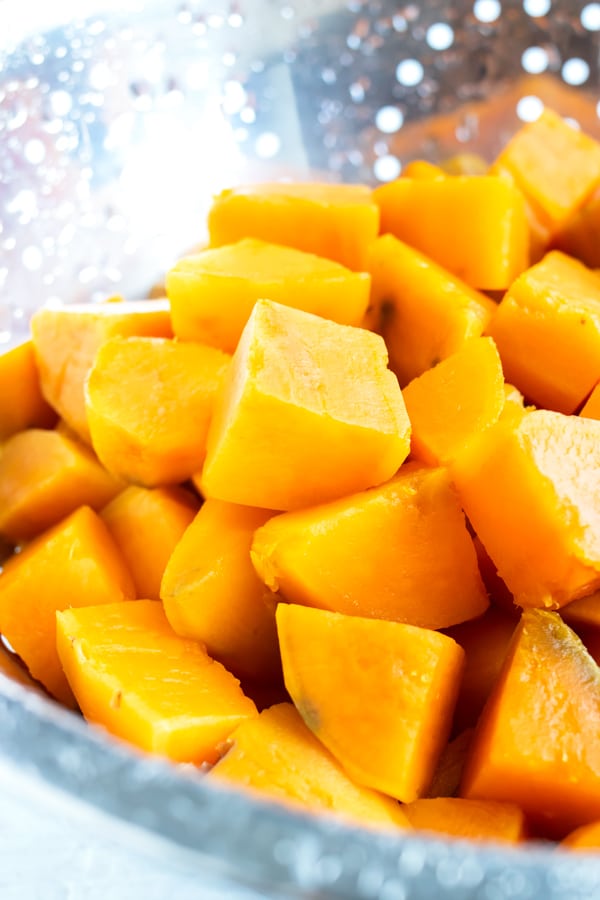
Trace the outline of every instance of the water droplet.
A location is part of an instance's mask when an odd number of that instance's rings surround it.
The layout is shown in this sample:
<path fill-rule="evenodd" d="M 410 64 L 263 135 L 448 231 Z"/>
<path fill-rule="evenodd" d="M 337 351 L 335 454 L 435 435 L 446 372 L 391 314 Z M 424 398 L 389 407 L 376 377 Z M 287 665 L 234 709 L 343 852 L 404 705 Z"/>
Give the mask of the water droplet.
<path fill-rule="evenodd" d="M 564 81 L 569 84 L 575 86 L 583 84 L 588 79 L 590 72 L 589 64 L 581 58 L 574 57 L 564 62 L 561 72 Z"/>
<path fill-rule="evenodd" d="M 538 119 L 544 109 L 544 105 L 539 97 L 532 95 L 527 95 L 529 96 L 522 97 L 517 104 L 516 111 L 519 118 L 525 122 L 532 122 Z"/>
<path fill-rule="evenodd" d="M 385 155 L 379 157 L 375 162 L 373 166 L 373 171 L 376 178 L 380 181 L 385 182 L 393 180 L 399 176 L 401 172 L 401 163 L 394 155 Z"/>
<path fill-rule="evenodd" d="M 442 22 L 438 22 L 429 27 L 426 34 L 426 40 L 429 46 L 435 50 L 444 50 L 449 48 L 452 44 L 454 40 L 454 32 L 449 24 Z"/>
<path fill-rule="evenodd" d="M 523 7 L 527 14 L 532 17 L 541 17 L 547 15 L 551 7 L 551 0 L 524 0 Z"/>
<path fill-rule="evenodd" d="M 501 14 L 501 5 L 499 0 L 476 0 L 473 7 L 473 11 L 475 16 L 481 23 L 490 24 L 498 19 Z"/>
<path fill-rule="evenodd" d="M 263 159 L 272 158 L 279 152 L 281 144 L 280 138 L 274 132 L 264 132 L 255 140 L 255 151 L 257 155 Z"/>
<path fill-rule="evenodd" d="M 581 23 L 586 30 L 591 31 L 600 31 L 600 3 L 589 3 L 582 10 L 580 18 Z"/>
<path fill-rule="evenodd" d="M 521 60 L 524 70 L 531 74 L 539 74 L 547 70 L 549 59 L 546 51 L 543 47 L 533 46 L 526 49 L 523 54 Z"/>
<path fill-rule="evenodd" d="M 383 106 L 377 112 L 375 118 L 375 124 L 380 131 L 386 134 L 391 134 L 397 132 L 403 126 L 404 118 L 402 111 L 396 107 L 390 106 Z"/>
<path fill-rule="evenodd" d="M 399 83 L 408 87 L 415 86 L 422 81 L 424 74 L 424 70 L 422 65 L 417 59 L 406 59 L 399 63 L 396 69 L 396 78 Z"/>

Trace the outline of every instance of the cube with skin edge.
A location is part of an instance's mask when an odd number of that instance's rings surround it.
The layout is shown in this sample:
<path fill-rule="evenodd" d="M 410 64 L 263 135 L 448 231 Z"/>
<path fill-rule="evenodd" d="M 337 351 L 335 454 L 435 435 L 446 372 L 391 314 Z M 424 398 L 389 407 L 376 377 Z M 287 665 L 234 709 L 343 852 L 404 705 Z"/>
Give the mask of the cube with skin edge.
<path fill-rule="evenodd" d="M 557 608 L 600 588 L 600 421 L 544 410 L 525 411 L 519 421 L 500 421 L 477 438 L 454 461 L 452 467 L 453 478 L 467 516 L 518 605 Z"/>
<path fill-rule="evenodd" d="M 403 802 L 409 802 L 426 793 L 442 750 L 448 738 L 463 665 L 463 651 L 453 640 L 437 632 L 388 621 L 367 619 L 282 603 L 277 608 L 277 622 L 285 684 L 305 723 L 330 751 L 355 782 L 387 794 Z"/>
<path fill-rule="evenodd" d="M 85 381 L 100 346 L 111 337 L 136 335 L 159 337 L 172 337 L 169 303 L 165 301 L 112 302 L 92 304 L 74 304 L 56 309 L 41 308 L 32 317 L 31 326 L 34 350 L 40 377 L 41 388 L 45 398 L 80 438 L 90 444 L 90 438 L 84 396 Z"/>
<path fill-rule="evenodd" d="M 71 705 L 73 698 L 56 652 L 56 611 L 71 607 L 92 606 L 135 598 L 135 590 L 131 577 L 105 525 L 90 508 L 84 506 L 38 537 L 4 564 L 0 577 L 0 630 L 27 666 L 30 672 L 56 698 Z"/>
<path fill-rule="evenodd" d="M 217 349 L 200 344 L 176 342 L 170 339 L 134 338 L 112 338 L 100 348 L 88 377 L 85 389 L 87 416 L 94 449 L 108 470 L 134 483 L 152 487 L 182 482 L 201 468 L 205 453 L 207 434 L 216 396 L 231 357 Z"/>
<path fill-rule="evenodd" d="M 259 300 L 251 313 L 218 398 L 208 436 L 206 459 L 200 484 L 204 496 L 278 511 L 308 506 L 381 483 L 393 475 L 409 453 L 410 425 L 396 378 L 387 368 L 387 355 L 382 338 L 365 330 L 342 325 L 266 300 Z"/>
<path fill-rule="evenodd" d="M 488 601 L 478 568 L 475 548 L 466 527 L 464 515 L 446 469 L 429 469 L 410 463 L 401 468 L 397 476 L 384 485 L 325 504 L 275 516 L 256 532 L 251 550 L 253 564 L 264 582 L 287 601 L 346 614 L 393 620 L 431 629 L 447 627 L 480 615 L 487 609 Z"/>
<path fill-rule="evenodd" d="M 232 243 L 246 237 L 252 237 L 288 246 L 334 260 L 355 271 L 364 271 L 367 248 L 378 232 L 379 214 L 371 189 L 364 185 L 309 183 L 267 183 L 239 187 L 222 191 L 214 200 L 208 218 L 210 245 L 214 247 Z"/>
<path fill-rule="evenodd" d="M 233 353 L 256 300 L 265 297 L 283 304 L 308 311 L 346 325 L 360 325 L 368 304 L 370 281 L 369 274 L 353 272 L 333 261 L 291 248 L 254 239 L 244 239 L 234 244 L 214 249 L 181 259 L 167 274 L 166 287 L 171 307 L 174 334 L 180 339 L 198 341 Z"/>
<path fill-rule="evenodd" d="M 128 566 L 135 584 L 137 596 L 152 600 L 159 600 L 161 579 L 168 561 L 178 542 L 193 519 L 199 507 L 199 500 L 190 492 L 178 486 L 150 489 L 132 485 L 128 487 L 102 509 L 101 515 Z"/>
<path fill-rule="evenodd" d="M 244 695 L 237 681 L 223 666 L 209 658 L 201 644 L 181 638 L 172 632 L 159 602 L 140 600 L 134 603 L 116 603 L 94 608 L 65 610 L 57 613 L 57 649 L 65 672 L 85 718 L 103 726 L 110 732 L 150 752 L 166 756 L 177 762 L 214 762 L 219 756 L 218 747 L 243 720 L 256 715 L 256 709 L 252 701 Z"/>
<path fill-rule="evenodd" d="M 458 351 L 468 339 L 481 336 L 497 307 L 488 297 L 472 288 L 429 258 L 388 233 L 375 240 L 369 250 L 368 269 L 372 277 L 370 309 L 363 323 L 382 334 L 388 348 L 391 369 L 396 373 L 402 387 L 444 359 Z"/>
<path fill-rule="evenodd" d="M 0 454 L 0 534 L 8 538 L 14 544 L 31 539 L 71 513 L 80 506 L 87 505 L 96 510 L 101 508 L 123 488 L 123 483 L 104 470 L 88 446 L 69 438 L 56 430 L 30 429 L 13 435 L 4 445 Z"/>
<path fill-rule="evenodd" d="M 579 639 L 556 613 L 545 610 L 525 610 L 517 628 L 499 677 L 478 723 L 462 779 L 461 797 L 516 803 L 541 832 L 558 839 L 574 828 L 600 818 L 600 746 L 598 739 L 600 724 L 600 670 Z"/>
<path fill-rule="evenodd" d="M 292 704 L 286 702 L 275 705 L 241 724 L 229 738 L 230 749 L 207 775 L 208 779 L 239 785 L 259 791 L 275 799 L 320 812 L 333 814 L 367 827 L 380 828 L 407 828 L 407 823 L 401 805 L 391 798 L 370 789 L 355 784 L 325 747 L 309 730 Z"/>

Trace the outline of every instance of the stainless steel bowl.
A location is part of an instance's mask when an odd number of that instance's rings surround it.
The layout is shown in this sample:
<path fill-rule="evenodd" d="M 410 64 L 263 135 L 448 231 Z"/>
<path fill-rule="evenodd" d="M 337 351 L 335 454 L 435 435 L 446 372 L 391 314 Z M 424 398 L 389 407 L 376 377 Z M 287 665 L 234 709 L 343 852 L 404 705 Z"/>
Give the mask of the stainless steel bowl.
<path fill-rule="evenodd" d="M 491 158 L 512 131 L 547 102 L 591 132 L 600 135 L 600 4 L 551 0 L 397 3 L 380 0 L 128 0 L 40 3 L 35 0 L 0 0 L 0 343 L 9 344 L 25 332 L 30 312 L 39 306 L 112 295 L 143 296 L 180 252 L 202 239 L 205 213 L 212 194 L 228 184 L 269 177 L 324 178 L 377 182 L 396 177 L 405 161 L 420 156 L 434 160 L 461 151 L 481 152 Z M 600 896 L 600 859 L 537 846 L 508 850 L 410 835 L 395 839 L 290 811 L 206 784 L 198 773 L 141 756 L 63 710 L 34 689 L 0 673 L 1 896 L 10 900 L 41 898 L 333 897 L 396 900 L 459 898 L 551 900 Z"/>

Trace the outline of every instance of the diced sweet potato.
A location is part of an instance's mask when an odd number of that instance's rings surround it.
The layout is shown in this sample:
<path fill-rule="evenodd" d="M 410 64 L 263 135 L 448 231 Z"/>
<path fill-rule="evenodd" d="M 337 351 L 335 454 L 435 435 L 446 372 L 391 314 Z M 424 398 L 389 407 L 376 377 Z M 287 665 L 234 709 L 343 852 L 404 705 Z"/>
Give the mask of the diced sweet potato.
<path fill-rule="evenodd" d="M 265 583 L 288 601 L 347 614 L 393 620 L 427 628 L 441 628 L 481 615 L 487 607 L 487 598 L 479 573 L 475 551 L 456 495 L 446 470 L 419 468 L 412 464 L 402 469 L 396 478 L 383 486 L 318 507 L 274 517 L 256 533 L 251 552 L 253 563 Z"/>
<path fill-rule="evenodd" d="M 525 269 L 529 261 L 529 233 L 524 200 L 519 190 L 507 180 L 493 175 L 481 176 L 465 176 L 438 178 L 401 178 L 377 188 L 373 195 L 380 209 L 382 234 L 390 233 L 425 254 L 471 286 L 483 290 L 503 290 Z"/>
<path fill-rule="evenodd" d="M 168 620 L 178 634 L 201 641 L 212 655 L 238 675 L 257 680 L 265 680 L 281 674 L 275 622 L 274 601 L 252 566 L 249 553 L 254 531 L 271 517 L 271 512 L 208 499 L 176 546 L 165 570 L 161 588 L 161 595 Z"/>
<path fill-rule="evenodd" d="M 179 487 L 149 489 L 130 485 L 101 510 L 101 517 L 107 526 L 127 565 L 132 576 L 138 597 L 151 600 L 159 600 L 161 582 L 166 565 L 176 545 L 194 518 L 199 506 L 198 501 L 192 493 Z"/>
<path fill-rule="evenodd" d="M 545 109 L 538 119 L 525 125 L 505 146 L 492 167 L 493 172 L 510 174 L 533 208 L 540 222 L 553 230 L 564 221 L 570 214 L 584 203 L 600 179 L 600 145 L 589 136 L 576 129 L 551 110 Z"/>
<path fill-rule="evenodd" d="M 41 391 L 37 367 L 31 341 L 26 341 L 0 354 L 0 441 L 4 441 L 13 434 L 31 427 L 46 428 L 52 427 L 57 417 L 55 412 L 44 399 Z"/>
<path fill-rule="evenodd" d="M 600 723 L 600 670 L 579 639 L 562 621 L 558 614 L 544 610 L 525 610 L 516 631 L 499 679 L 487 703 L 474 736 L 462 783 L 461 794 L 468 798 L 512 802 L 520 806 L 536 827 L 553 837 L 561 837 L 576 827 L 600 819 L 600 744 L 597 739 Z"/>
<path fill-rule="evenodd" d="M 409 802 L 426 793 L 442 750 L 448 738 L 463 665 L 463 651 L 453 640 L 437 632 L 398 623 L 350 616 L 284 603 L 277 607 L 277 624 L 285 684 L 304 721 L 329 750 L 356 783 L 378 790 L 404 802 Z"/>
<path fill-rule="evenodd" d="M 410 426 L 396 378 L 387 368 L 387 356 L 382 338 L 363 329 L 340 325 L 313 315 L 263 299 L 256 304 L 242 336 L 218 400 L 208 436 L 207 455 L 201 481 L 204 496 L 263 508 L 287 510 L 326 501 L 385 481 L 395 473 L 408 454 L 410 443 Z"/>
<path fill-rule="evenodd" d="M 390 366 L 403 386 L 461 348 L 467 339 L 480 336 L 488 324 L 496 307 L 490 299 L 473 289 L 414 249 L 389 234 L 376 239 L 370 249 L 368 267 L 372 277 L 371 304 L 364 324 L 380 332 L 384 338 L 390 355 Z"/>
<path fill-rule="evenodd" d="M 170 302 L 174 333 L 179 339 L 203 342 L 233 354 L 256 300 L 265 297 L 285 305 L 304 310 L 347 325 L 360 325 L 368 305 L 370 282 L 369 274 L 353 272 L 335 262 L 291 248 L 254 239 L 245 239 L 235 244 L 205 251 L 200 254 L 181 259 L 167 275 L 167 291 Z"/>
<path fill-rule="evenodd" d="M 290 703 L 282 703 L 262 712 L 259 716 L 240 725 L 230 738 L 231 748 L 209 773 L 208 778 L 245 786 L 263 792 L 276 799 L 321 812 L 331 813 L 367 827 L 406 828 L 407 821 L 399 803 L 375 791 L 354 784 L 336 760 L 306 726 L 295 708 Z"/>
<path fill-rule="evenodd" d="M 56 652 L 56 611 L 71 607 L 92 606 L 133 598 L 135 594 L 131 577 L 105 525 L 89 507 L 81 507 L 70 516 L 38 537 L 23 550 L 6 562 L 0 576 L 0 631 L 25 663 L 31 673 L 56 698 L 68 704 L 72 704 L 72 696 Z"/>
<path fill-rule="evenodd" d="M 498 420 L 505 403 L 504 382 L 501 361 L 494 343 L 491 339 L 482 337 L 467 341 L 461 349 L 409 383 L 402 392 L 412 428 L 411 439 L 411 456 L 430 465 L 448 464 L 460 450 L 464 448 L 473 437 L 492 425 Z"/>
<path fill-rule="evenodd" d="M 14 435 L 4 445 L 0 454 L 0 533 L 14 544 L 31 539 L 76 510 L 80 506 L 87 505 L 98 511 L 123 488 L 122 483 L 104 470 L 88 447 L 52 430 L 30 429 Z"/>
<path fill-rule="evenodd" d="M 459 838 L 481 841 L 495 841 L 511 843 L 520 843 L 526 837 L 525 816 L 516 804 L 491 801 L 481 801 L 446 797 L 431 799 L 418 799 L 402 808 L 414 829 L 437 832 Z"/>
<path fill-rule="evenodd" d="M 586 825 L 581 826 L 570 833 L 561 843 L 562 847 L 570 850 L 585 851 L 600 850 L 600 820 Z"/>
<path fill-rule="evenodd" d="M 213 762 L 218 758 L 220 745 L 241 722 L 257 714 L 254 705 L 243 693 L 237 680 L 218 663 L 211 659 L 200 644 L 179 637 L 172 632 L 159 602 L 141 600 L 134 603 L 115 603 L 83 609 L 70 609 L 57 613 L 57 647 L 61 662 L 73 692 L 87 720 L 104 726 L 110 732 L 150 752 L 166 756 L 175 761 L 192 763 Z"/>
<path fill-rule="evenodd" d="M 552 240 L 552 246 L 578 259 L 591 268 L 600 268 L 600 189 L 597 189 L 594 194 L 584 206 L 574 212 L 555 233 Z"/>
<path fill-rule="evenodd" d="M 75 304 L 57 309 L 42 308 L 35 313 L 31 322 L 34 349 L 40 376 L 42 392 L 49 403 L 81 438 L 89 443 L 90 439 L 84 396 L 84 384 L 99 347 L 111 337 L 137 335 L 161 337 L 170 337 L 172 333 L 169 304 L 166 300 L 91 304 Z"/>
<path fill-rule="evenodd" d="M 572 413 L 581 405 L 600 377 L 600 279 L 580 263 L 554 250 L 514 282 L 498 307 L 488 327 L 488 333 L 494 338 L 500 354 L 506 378 L 536 404 L 568 414 Z"/>
<path fill-rule="evenodd" d="M 367 248 L 378 232 L 379 212 L 373 198 L 371 189 L 362 185 L 352 185 L 305 183 L 266 183 L 224 190 L 215 199 L 208 218 L 210 244 L 214 247 L 232 243 L 246 237 L 252 237 L 288 246 L 334 260 L 355 271 L 364 271 Z"/>
<path fill-rule="evenodd" d="M 584 417 L 600 420 L 600 381 L 594 388 L 581 410 L 580 415 Z"/>
<path fill-rule="evenodd" d="M 500 422 L 485 432 L 458 457 L 453 466 L 453 476 L 466 514 L 518 605 L 558 608 L 600 587 L 600 530 L 598 526 L 600 503 L 600 422 L 545 410 L 525 412 L 519 423 Z"/>
<path fill-rule="evenodd" d="M 134 338 L 113 338 L 103 344 L 90 371 L 85 390 L 87 414 L 93 447 L 108 470 L 134 483 L 152 487 L 182 482 L 201 469 L 205 457 L 207 434 L 217 394 L 231 358 L 219 350 L 201 344 L 176 342 L 169 339 Z"/>

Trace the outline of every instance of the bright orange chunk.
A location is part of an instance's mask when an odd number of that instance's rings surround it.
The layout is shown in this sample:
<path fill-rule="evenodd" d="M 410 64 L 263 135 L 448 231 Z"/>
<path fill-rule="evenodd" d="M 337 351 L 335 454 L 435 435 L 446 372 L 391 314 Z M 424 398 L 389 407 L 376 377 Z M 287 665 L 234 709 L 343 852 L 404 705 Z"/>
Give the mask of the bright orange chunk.
<path fill-rule="evenodd" d="M 89 444 L 90 438 L 84 396 L 84 383 L 100 346 L 111 337 L 138 335 L 168 337 L 172 335 L 169 305 L 166 300 L 89 304 L 74 304 L 56 309 L 42 308 L 35 313 L 31 322 L 34 349 L 39 369 L 42 392 L 50 404 L 79 436 Z"/>
<path fill-rule="evenodd" d="M 184 481 L 200 469 L 204 460 L 208 430 L 217 393 L 231 358 L 215 348 L 199 344 L 158 339 L 133 337 L 112 339 L 103 345 L 97 355 L 86 384 L 86 406 L 93 447 L 108 470 L 130 481 L 149 487 L 173 484 Z"/>
<path fill-rule="evenodd" d="M 477 727 L 462 782 L 462 794 L 466 798 L 515 802 L 539 829 L 552 836 L 560 838 L 575 827 L 600 819 L 600 670 L 579 639 L 556 613 L 543 610 L 526 610 L 517 629 L 502 671 Z"/>
<path fill-rule="evenodd" d="M 592 391 L 585 404 L 581 410 L 580 415 L 584 417 L 600 420 L 600 381 Z"/>
<path fill-rule="evenodd" d="M 208 652 L 237 674 L 256 680 L 268 679 L 280 673 L 279 653 L 276 634 L 273 597 L 258 578 L 250 559 L 250 548 L 254 531 L 273 515 L 267 511 L 208 499 L 177 544 L 165 569 L 161 590 L 165 611 L 171 625 L 177 633 L 200 641 L 207 646 Z"/>
<path fill-rule="evenodd" d="M 130 575 L 105 525 L 89 507 L 82 507 L 70 516 L 37 538 L 18 554 L 6 562 L 0 576 L 0 631 L 25 663 L 32 675 L 44 685 L 58 700 L 71 704 L 72 697 L 56 651 L 56 611 L 72 607 L 91 606 L 134 598 L 135 594 Z"/>
<path fill-rule="evenodd" d="M 207 778 L 221 780 L 263 792 L 275 799 L 323 813 L 333 814 L 364 826 L 394 828 L 407 826 L 407 820 L 399 803 L 370 789 L 356 785 L 328 751 L 306 726 L 295 708 L 290 703 L 282 703 L 265 710 L 259 716 L 241 724 L 230 738 L 231 748 L 208 774 Z"/>
<path fill-rule="evenodd" d="M 171 554 L 198 510 L 199 502 L 190 492 L 178 487 L 157 488 L 151 489 L 131 485 L 113 499 L 102 511 L 101 515 L 130 570 L 136 589 L 137 596 L 148 600 L 159 600 L 161 579 Z"/>
<path fill-rule="evenodd" d="M 365 323 L 381 333 L 385 340 L 390 356 L 390 365 L 403 387 L 416 377 L 458 351 L 469 338 L 481 336 L 497 307 L 489 298 L 473 289 L 414 249 L 389 234 L 377 239 L 371 246 L 368 267 L 372 277 L 371 304 Z"/>
<path fill-rule="evenodd" d="M 387 355 L 382 338 L 363 329 L 345 326 L 263 299 L 256 304 L 238 346 L 216 406 L 208 438 L 207 455 L 201 481 L 204 496 L 262 508 L 285 510 L 312 505 L 386 481 L 395 473 L 408 454 L 410 443 L 410 425 L 396 378 L 387 368 Z"/>
<path fill-rule="evenodd" d="M 536 404 L 570 414 L 580 406 L 600 378 L 600 278 L 580 263 L 554 250 L 514 282 L 497 309 L 488 328 L 488 333 L 494 338 L 500 354 L 506 378 Z"/>
<path fill-rule="evenodd" d="M 493 166 L 491 171 L 499 173 L 508 172 L 534 209 L 541 222 L 552 229 L 562 223 L 575 210 L 583 204 L 600 179 L 600 145 L 594 139 L 569 125 L 565 120 L 549 109 L 545 109 L 539 119 L 525 125 L 505 146 Z"/>
<path fill-rule="evenodd" d="M 526 837 L 525 816 L 516 804 L 491 801 L 480 801 L 457 798 L 437 798 L 433 799 L 420 799 L 404 806 L 404 811 L 414 829 L 436 832 L 463 839 L 517 843 L 521 842 Z"/>
<path fill-rule="evenodd" d="M 473 287 L 484 290 L 504 290 L 525 269 L 529 260 L 529 232 L 524 201 L 520 191 L 507 180 L 493 175 L 481 176 L 458 175 L 441 178 L 401 178 L 377 188 L 373 193 L 381 214 L 381 234 L 389 233 L 417 249 Z"/>
<path fill-rule="evenodd" d="M 398 476 L 383 486 L 327 504 L 296 512 L 275 516 L 256 532 L 251 552 L 253 563 L 266 584 L 291 602 L 352 615 L 393 620 L 427 628 L 441 628 L 481 615 L 487 607 L 487 598 L 479 572 L 476 555 L 458 499 L 445 469 L 421 469 L 411 464 L 400 470 Z"/>
<path fill-rule="evenodd" d="M 591 268 L 600 268 L 600 189 L 597 189 L 594 194 L 585 205 L 572 214 L 553 237 L 552 246 L 580 260 L 587 266 Z"/>
<path fill-rule="evenodd" d="M 39 382 L 39 376 L 31 341 L 26 341 L 0 354 L 0 442 L 22 430 L 33 427 L 52 427 L 56 420 L 56 413 L 46 402 L 42 394 Z"/>
<path fill-rule="evenodd" d="M 363 185 L 304 183 L 267 183 L 240 187 L 223 191 L 215 199 L 208 218 L 210 244 L 214 247 L 233 243 L 243 238 L 250 237 L 291 247 L 336 261 L 354 271 L 364 271 L 367 248 L 378 232 L 379 212 L 370 188 Z"/>
<path fill-rule="evenodd" d="M 485 432 L 458 457 L 453 466 L 453 475 L 464 509 L 480 539 L 519 605 L 557 608 L 600 587 L 600 422 L 545 410 L 525 411 L 519 422 L 502 421 Z"/>
<path fill-rule="evenodd" d="M 98 511 L 123 488 L 122 483 L 104 470 L 88 447 L 56 431 L 36 429 L 30 429 L 14 435 L 4 445 L 0 453 L 0 533 L 14 544 L 31 539 L 74 511 L 80 506 L 87 505 Z"/>
<path fill-rule="evenodd" d="M 291 248 L 254 239 L 245 239 L 235 244 L 207 250 L 200 254 L 181 259 L 167 275 L 167 292 L 171 305 L 174 334 L 179 338 L 205 343 L 233 353 L 256 300 L 265 298 L 348 325 L 360 325 L 368 304 L 370 280 L 369 274 L 353 272 L 335 262 Z"/>
<path fill-rule="evenodd" d="M 116 603 L 84 609 L 71 609 L 57 613 L 57 643 L 60 659 L 73 692 L 86 719 L 103 726 L 110 732 L 147 751 L 166 756 L 175 761 L 192 763 L 213 762 L 218 758 L 220 745 L 241 722 L 257 714 L 255 706 L 243 693 L 237 680 L 218 663 L 211 659 L 200 644 L 180 638 L 172 632 L 159 602 L 141 600 L 134 603 Z"/>
<path fill-rule="evenodd" d="M 449 733 L 462 670 L 464 653 L 453 640 L 436 632 L 399 623 L 350 616 L 284 603 L 278 606 L 276 615 L 285 684 L 304 721 L 357 783 L 409 802 L 426 793 Z"/>
<path fill-rule="evenodd" d="M 584 851 L 600 850 L 600 820 L 586 825 L 583 825 L 573 831 L 561 842 L 561 846 L 570 850 Z"/>
<path fill-rule="evenodd" d="M 403 391 L 403 395 L 412 427 L 411 442 L 411 456 L 430 465 L 448 464 L 473 437 L 492 425 L 498 420 L 505 403 L 504 384 L 501 361 L 494 343 L 491 339 L 482 337 L 467 341 L 461 349 L 409 383 Z"/>

